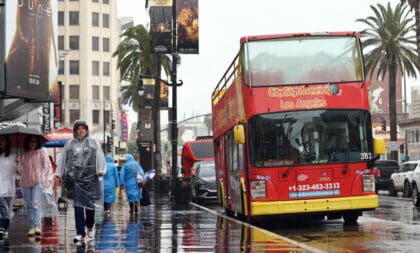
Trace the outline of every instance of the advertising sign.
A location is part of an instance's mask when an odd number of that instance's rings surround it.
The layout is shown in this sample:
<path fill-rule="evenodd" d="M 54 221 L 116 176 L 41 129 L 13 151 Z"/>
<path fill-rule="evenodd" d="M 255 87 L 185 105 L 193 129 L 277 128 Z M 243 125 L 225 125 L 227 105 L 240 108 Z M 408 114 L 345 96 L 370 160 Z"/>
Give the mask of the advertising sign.
<path fill-rule="evenodd" d="M 144 91 L 145 89 L 144 98 L 144 104 L 146 109 L 151 109 L 153 106 L 154 101 L 154 97 L 155 79 L 149 78 L 145 78 L 143 79 Z M 163 109 L 167 109 L 168 107 L 168 86 L 163 83 L 165 82 L 161 82 L 160 87 L 160 108 Z"/>
<path fill-rule="evenodd" d="M 50 90 L 56 82 L 58 61 L 56 43 L 57 33 L 57 1 L 49 0 L 30 1 L 16 0 L 6 0 L 5 17 L 5 46 L 6 74 L 5 95 L 10 97 L 25 98 L 33 100 L 42 101 L 48 100 Z"/>
<path fill-rule="evenodd" d="M 152 0 L 150 6 L 150 33 L 152 48 L 159 46 L 164 46 L 167 50 L 168 53 L 172 51 L 172 32 L 171 28 L 172 24 L 172 0 Z"/>
<path fill-rule="evenodd" d="M 179 53 L 192 54 L 199 54 L 199 30 L 198 7 L 198 0 L 178 0 L 176 8 L 177 18 L 177 49 Z"/>

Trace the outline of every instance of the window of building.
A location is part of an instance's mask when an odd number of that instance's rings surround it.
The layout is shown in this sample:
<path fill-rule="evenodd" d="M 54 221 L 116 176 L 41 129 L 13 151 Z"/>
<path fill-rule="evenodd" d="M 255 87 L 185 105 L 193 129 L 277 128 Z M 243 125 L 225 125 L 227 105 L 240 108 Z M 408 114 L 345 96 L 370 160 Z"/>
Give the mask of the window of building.
<path fill-rule="evenodd" d="M 79 61 L 77 61 L 71 60 L 70 62 L 69 60 L 70 69 L 69 73 L 72 74 L 79 74 Z"/>
<path fill-rule="evenodd" d="M 110 39 L 108 38 L 103 38 L 103 44 L 102 46 L 103 52 L 109 52 L 110 50 Z"/>
<path fill-rule="evenodd" d="M 92 26 L 94 27 L 98 27 L 99 25 L 99 13 L 95 12 L 93 12 L 92 15 Z"/>
<path fill-rule="evenodd" d="M 92 75 L 98 76 L 99 74 L 99 61 L 92 61 Z"/>
<path fill-rule="evenodd" d="M 69 85 L 69 99 L 79 99 L 79 85 Z"/>
<path fill-rule="evenodd" d="M 105 4 L 109 4 L 109 0 L 102 0 L 102 3 Z"/>
<path fill-rule="evenodd" d="M 103 86 L 103 99 L 107 101 L 111 100 L 110 99 L 110 87 L 108 86 Z"/>
<path fill-rule="evenodd" d="M 99 110 L 92 110 L 92 120 L 93 124 L 99 124 Z"/>
<path fill-rule="evenodd" d="M 58 50 L 64 50 L 64 36 L 58 36 Z"/>
<path fill-rule="evenodd" d="M 69 36 L 69 48 L 73 50 L 78 50 L 79 48 L 79 36 L 76 36 L 72 35 L 74 36 Z"/>
<path fill-rule="evenodd" d="M 65 66 L 65 61 L 63 60 L 59 60 L 58 74 L 62 74 L 63 76 L 64 72 Z"/>
<path fill-rule="evenodd" d="M 98 3 L 100 1 L 98 0 L 92 0 L 93 3 Z"/>
<path fill-rule="evenodd" d="M 64 13 L 63 11 L 59 11 L 58 14 L 58 25 L 60 26 L 64 26 Z"/>
<path fill-rule="evenodd" d="M 78 2 L 80 0 L 69 0 L 70 2 L 75 1 L 73 2 Z"/>
<path fill-rule="evenodd" d="M 79 12 L 75 11 L 70 11 L 69 14 L 69 24 L 72 25 L 79 25 Z"/>
<path fill-rule="evenodd" d="M 109 28 L 109 14 L 103 14 L 102 17 L 103 15 L 102 20 L 102 26 L 105 28 Z"/>
<path fill-rule="evenodd" d="M 93 36 L 92 39 L 92 50 L 95 51 L 99 51 L 99 37 Z"/>
<path fill-rule="evenodd" d="M 97 85 L 93 85 L 92 88 L 92 99 L 94 100 L 98 100 L 100 99 L 99 90 L 99 86 Z"/>
<path fill-rule="evenodd" d="M 69 117 L 70 123 L 72 123 L 76 120 L 80 119 L 80 111 L 78 110 L 69 110 Z"/>
<path fill-rule="evenodd" d="M 108 62 L 103 62 L 103 75 L 105 76 L 109 76 L 110 74 L 110 63 Z"/>

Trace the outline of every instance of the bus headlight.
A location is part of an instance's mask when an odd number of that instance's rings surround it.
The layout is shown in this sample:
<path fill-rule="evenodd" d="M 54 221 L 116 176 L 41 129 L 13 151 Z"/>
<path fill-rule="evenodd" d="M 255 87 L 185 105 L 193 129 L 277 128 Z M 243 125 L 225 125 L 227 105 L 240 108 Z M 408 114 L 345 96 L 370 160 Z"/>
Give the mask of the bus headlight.
<path fill-rule="evenodd" d="M 251 194 L 252 198 L 256 199 L 259 198 L 266 198 L 266 185 L 265 181 L 251 181 Z"/>
<path fill-rule="evenodd" d="M 374 192 L 375 190 L 375 182 L 374 175 L 370 174 L 371 175 L 362 175 L 363 192 Z"/>

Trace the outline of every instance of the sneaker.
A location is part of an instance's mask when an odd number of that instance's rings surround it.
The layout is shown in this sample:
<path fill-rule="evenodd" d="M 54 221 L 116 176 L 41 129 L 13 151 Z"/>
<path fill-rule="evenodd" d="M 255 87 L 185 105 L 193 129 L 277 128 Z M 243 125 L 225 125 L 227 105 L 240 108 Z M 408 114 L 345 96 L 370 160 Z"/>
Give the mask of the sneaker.
<path fill-rule="evenodd" d="M 95 232 L 94 228 L 90 228 L 90 230 L 88 227 L 87 232 L 87 236 L 88 240 L 93 240 L 95 237 Z"/>
<path fill-rule="evenodd" d="M 5 230 L 4 229 L 0 229 L 0 240 L 3 240 L 4 238 Z"/>
<path fill-rule="evenodd" d="M 7 229 L 5 232 L 4 230 L 3 238 L 8 238 L 9 233 L 8 233 Z"/>
<path fill-rule="evenodd" d="M 30 237 L 35 235 L 35 228 L 30 228 L 27 234 L 29 237 L 30 235 Z"/>
<path fill-rule="evenodd" d="M 73 240 L 74 243 L 83 242 L 84 239 L 82 235 L 76 235 Z"/>
<path fill-rule="evenodd" d="M 41 236 L 42 233 L 40 227 L 38 226 L 36 226 L 34 230 L 35 236 Z"/>

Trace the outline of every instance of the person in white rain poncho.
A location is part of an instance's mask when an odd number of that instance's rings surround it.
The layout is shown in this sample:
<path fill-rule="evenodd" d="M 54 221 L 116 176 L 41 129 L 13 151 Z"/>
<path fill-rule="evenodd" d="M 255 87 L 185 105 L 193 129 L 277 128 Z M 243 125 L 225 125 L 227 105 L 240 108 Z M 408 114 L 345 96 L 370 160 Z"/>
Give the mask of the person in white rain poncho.
<path fill-rule="evenodd" d="M 0 197 L 0 240 L 2 240 L 8 235 L 8 231 L 9 225 L 13 215 L 12 206 L 12 200 L 14 199 L 16 192 L 15 182 L 16 174 L 16 154 L 11 152 L 11 144 L 10 139 L 6 136 L 1 135 L 0 138 Z"/>
<path fill-rule="evenodd" d="M 69 199 L 73 199 L 74 204 L 75 222 L 77 235 L 74 239 L 74 243 L 83 242 L 86 235 L 90 241 L 94 238 L 95 208 L 102 208 L 103 202 L 103 182 L 102 177 L 105 171 L 105 158 L 100 145 L 97 140 L 90 137 L 87 123 L 83 120 L 76 120 L 73 125 L 73 134 L 74 138 L 66 142 L 59 165 L 57 169 L 57 176 L 62 177 L 62 197 Z"/>

